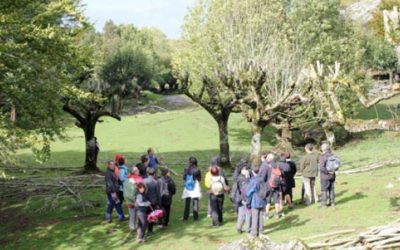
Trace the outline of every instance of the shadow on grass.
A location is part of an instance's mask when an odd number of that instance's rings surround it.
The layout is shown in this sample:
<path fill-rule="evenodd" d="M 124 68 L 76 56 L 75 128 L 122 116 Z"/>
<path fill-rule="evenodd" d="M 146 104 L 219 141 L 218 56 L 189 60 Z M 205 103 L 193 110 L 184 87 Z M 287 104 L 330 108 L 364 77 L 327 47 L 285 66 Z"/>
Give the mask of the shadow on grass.
<path fill-rule="evenodd" d="M 270 224 L 270 220 L 266 221 L 266 223 L 264 223 L 265 227 L 264 233 L 276 232 L 277 231 L 284 230 L 290 228 L 302 226 L 306 224 L 311 219 L 305 219 L 301 220 L 298 215 L 287 215 L 286 217 L 275 222 L 271 223 Z"/>
<path fill-rule="evenodd" d="M 336 205 L 341 204 L 342 204 L 355 200 L 363 199 L 369 197 L 361 192 L 357 192 L 349 196 L 336 201 Z"/>

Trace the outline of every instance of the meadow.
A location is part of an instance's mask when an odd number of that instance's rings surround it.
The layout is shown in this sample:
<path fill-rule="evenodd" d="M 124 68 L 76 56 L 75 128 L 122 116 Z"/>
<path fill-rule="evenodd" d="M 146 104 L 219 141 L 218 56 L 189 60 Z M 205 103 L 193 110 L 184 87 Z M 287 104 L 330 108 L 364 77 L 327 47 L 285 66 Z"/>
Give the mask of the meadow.
<path fill-rule="evenodd" d="M 25 207 L 25 200 L 1 199 L 0 218 L 0 243 L 3 249 L 188 249 L 217 249 L 225 243 L 239 239 L 245 235 L 236 233 L 235 216 L 229 198 L 225 195 L 224 222 L 221 227 L 213 228 L 210 219 L 206 217 L 207 200 L 205 196 L 201 199 L 200 214 L 200 221 L 196 223 L 191 220 L 182 223 L 183 203 L 181 196 L 183 181 L 181 176 L 173 176 L 179 190 L 174 199 L 170 227 L 157 230 L 143 244 L 139 244 L 130 236 L 127 222 L 118 223 L 114 213 L 114 221 L 110 224 L 104 223 L 104 214 L 106 199 L 102 188 L 91 190 L 87 193 L 87 197 L 98 202 L 99 206 L 89 210 L 84 214 L 72 204 L 66 203 L 56 209 L 38 213 L 34 211 L 39 204 Z M 123 117 L 122 121 L 107 119 L 98 125 L 96 133 L 100 144 L 99 167 L 104 170 L 106 160 L 113 159 L 114 153 L 124 153 L 129 164 L 136 163 L 149 146 L 154 147 L 158 155 L 163 155 L 168 166 L 178 173 L 182 173 L 188 157 L 194 154 L 199 160 L 203 175 L 212 156 L 218 154 L 218 137 L 216 124 L 205 111 L 194 106 L 190 108 L 152 114 L 141 114 Z M 272 218 L 265 221 L 265 232 L 272 240 L 281 242 L 344 229 L 355 229 L 357 233 L 364 231 L 369 227 L 383 224 L 400 217 L 400 165 L 395 165 L 364 173 L 338 176 L 336 189 L 337 197 L 337 206 L 333 209 L 320 209 L 318 203 L 311 206 L 296 205 L 294 210 L 285 210 L 286 216 L 280 220 Z M 399 134 L 389 132 L 372 132 L 359 135 L 338 148 L 335 152 L 343 160 L 343 169 L 357 168 L 375 162 L 398 159 L 400 148 Z M 36 162 L 29 151 L 18 152 L 19 167 L 70 167 L 74 170 L 82 165 L 84 157 L 84 145 L 83 132 L 72 126 L 67 129 L 68 140 L 52 142 L 52 154 L 50 160 L 43 164 Z M 229 122 L 230 142 L 233 159 L 236 160 L 249 151 L 250 143 L 250 127 L 240 114 L 233 114 Z M 265 130 L 263 136 L 263 146 L 265 150 L 273 148 L 275 140 L 272 128 Z M 297 204 L 300 197 L 301 180 L 297 179 L 294 195 Z M 7 176 L 32 176 L 36 173 L 22 173 L 6 172 Z M 65 172 L 50 170 L 44 174 L 54 176 L 66 174 Z M 365 110 L 359 113 L 373 116 L 374 110 Z M 303 154 L 300 147 L 293 158 L 298 159 Z M 226 171 L 229 177 L 232 171 Z M 390 104 L 399 102 L 392 100 Z"/>

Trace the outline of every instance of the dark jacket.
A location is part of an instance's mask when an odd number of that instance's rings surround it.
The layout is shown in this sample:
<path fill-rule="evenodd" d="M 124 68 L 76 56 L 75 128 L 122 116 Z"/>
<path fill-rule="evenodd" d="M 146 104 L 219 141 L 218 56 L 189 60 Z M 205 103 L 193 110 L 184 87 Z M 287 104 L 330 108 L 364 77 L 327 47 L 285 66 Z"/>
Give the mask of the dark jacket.
<path fill-rule="evenodd" d="M 286 185 L 284 186 L 289 187 L 288 185 L 288 181 L 287 181 L 290 177 L 290 173 L 291 169 L 289 164 L 285 161 L 279 161 L 277 164 L 281 171 L 282 175 L 282 185 Z"/>
<path fill-rule="evenodd" d="M 147 200 L 150 201 L 150 202 L 152 206 L 156 206 L 160 205 L 160 192 L 159 185 L 157 181 L 154 177 L 150 175 L 143 181 L 146 186 L 147 190 L 145 195 Z"/>
<path fill-rule="evenodd" d="M 319 157 L 317 153 L 313 152 L 311 153 L 306 153 L 306 155 L 301 158 L 300 162 L 300 166 L 299 170 L 302 174 L 303 177 L 315 177 L 318 175 L 318 171 Z"/>
<path fill-rule="evenodd" d="M 107 169 L 105 173 L 105 181 L 106 187 L 105 189 L 107 194 L 118 192 L 120 189 L 117 176 L 116 175 L 114 172 L 115 171 L 108 168 Z"/>
<path fill-rule="evenodd" d="M 176 191 L 176 186 L 174 182 L 171 177 L 167 176 L 163 176 L 158 180 L 160 192 L 161 201 L 161 205 L 171 205 L 172 201 L 172 196 L 175 195 Z"/>
<path fill-rule="evenodd" d="M 260 186 L 262 182 L 264 182 L 260 175 L 256 175 L 251 178 L 246 192 L 246 198 L 249 199 L 250 203 L 250 207 L 254 209 L 264 209 L 266 205 L 267 204 L 266 199 L 262 199 L 258 194 L 259 189 L 260 191 Z"/>
<path fill-rule="evenodd" d="M 244 202 L 247 203 L 248 201 L 248 199 L 246 197 L 246 193 L 250 180 L 250 178 L 247 178 L 243 175 L 239 175 L 237 179 L 236 185 L 237 185 L 239 195 L 240 199 L 237 201 L 239 201 L 239 205 Z"/>
<path fill-rule="evenodd" d="M 188 175 L 192 175 L 194 180 L 199 180 L 197 181 L 201 182 L 201 173 L 199 169 L 195 166 L 190 166 L 184 169 L 184 171 L 183 180 L 186 181 L 186 176 Z"/>
<path fill-rule="evenodd" d="M 321 180 L 335 180 L 335 173 L 329 173 L 326 167 L 326 164 L 329 157 L 329 156 L 333 155 L 329 152 L 322 154 L 319 161 L 320 175 Z"/>
<path fill-rule="evenodd" d="M 294 188 L 295 186 L 295 180 L 294 176 L 296 175 L 297 170 L 295 162 L 294 162 L 290 160 L 286 162 L 290 165 L 290 173 L 288 174 L 288 178 L 286 180 L 286 185 L 290 188 Z"/>
<path fill-rule="evenodd" d="M 147 213 L 148 207 L 152 206 L 151 205 L 150 201 L 147 200 L 146 195 L 139 192 L 137 192 L 135 201 L 135 205 L 138 211 L 138 212 Z"/>

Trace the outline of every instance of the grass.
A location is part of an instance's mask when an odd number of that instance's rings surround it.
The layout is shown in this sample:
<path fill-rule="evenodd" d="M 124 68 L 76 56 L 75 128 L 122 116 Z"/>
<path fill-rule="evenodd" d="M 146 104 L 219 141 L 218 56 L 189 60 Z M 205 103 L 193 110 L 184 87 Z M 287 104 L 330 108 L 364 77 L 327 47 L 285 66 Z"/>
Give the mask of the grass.
<path fill-rule="evenodd" d="M 183 203 L 180 198 L 183 182 L 180 177 L 174 177 L 178 187 L 178 194 L 174 197 L 171 224 L 167 229 L 157 229 L 145 244 L 139 245 L 128 235 L 129 231 L 127 223 L 104 224 L 105 195 L 102 189 L 92 190 L 86 194 L 90 199 L 98 202 L 100 206 L 89 210 L 85 216 L 71 204 L 67 202 L 55 210 L 44 213 L 33 213 L 39 204 L 35 203 L 25 211 L 25 201 L 0 200 L 0 243 L 3 249 L 102 249 L 106 248 L 127 249 L 217 249 L 225 243 L 242 238 L 236 232 L 234 215 L 231 204 L 226 195 L 224 209 L 224 224 L 219 228 L 212 228 L 210 220 L 206 218 L 207 198 L 201 200 L 200 214 L 201 220 L 197 223 L 190 221 L 186 223 L 179 222 L 183 212 Z M 169 166 L 178 172 L 182 171 L 190 154 L 197 156 L 204 175 L 204 169 L 208 166 L 210 157 L 218 153 L 218 137 L 216 124 L 205 111 L 195 108 L 185 110 L 125 117 L 119 122 L 108 118 L 97 127 L 97 136 L 101 146 L 100 163 L 112 158 L 115 153 L 122 152 L 126 155 L 129 164 L 136 163 L 149 146 L 155 147 L 158 154 L 164 155 Z M 272 219 L 266 221 L 265 233 L 275 241 L 285 241 L 326 232 L 352 228 L 362 232 L 371 226 L 383 224 L 400 216 L 400 182 L 399 165 L 365 173 L 338 177 L 336 190 L 337 196 L 337 204 L 336 209 L 319 210 L 317 205 L 306 207 L 300 205 L 292 211 L 286 211 L 286 217 L 280 220 Z M 356 167 L 381 160 L 395 159 L 400 151 L 400 141 L 396 133 L 365 133 L 361 137 L 346 144 L 336 152 L 341 158 L 344 164 L 343 169 Z M 29 151 L 21 151 L 18 155 L 22 166 L 48 166 L 81 167 L 84 157 L 84 145 L 83 132 L 72 126 L 68 131 L 69 141 L 57 141 L 52 144 L 52 155 L 50 160 L 44 164 L 36 163 Z M 236 159 L 249 150 L 250 140 L 250 125 L 238 114 L 233 114 L 229 124 L 230 142 L 233 154 Z M 263 146 L 265 150 L 274 146 L 273 129 L 267 129 L 263 136 Z M 296 199 L 300 197 L 301 180 L 297 180 Z M 393 184 L 393 188 L 385 188 L 389 183 Z M 51 171 L 55 174 L 64 174 L 57 171 Z M 302 156 L 300 152 L 295 157 Z M 5 173 L 10 176 L 14 173 Z"/>

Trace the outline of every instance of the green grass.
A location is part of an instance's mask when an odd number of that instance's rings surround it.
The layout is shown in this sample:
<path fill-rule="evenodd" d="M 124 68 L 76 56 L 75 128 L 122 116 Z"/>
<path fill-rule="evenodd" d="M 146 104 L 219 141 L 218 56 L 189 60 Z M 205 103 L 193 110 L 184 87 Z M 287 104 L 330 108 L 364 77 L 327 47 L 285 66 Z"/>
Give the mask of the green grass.
<path fill-rule="evenodd" d="M 28 210 L 24 210 L 25 201 L 0 200 L 0 243 L 3 249 L 103 249 L 108 248 L 125 249 L 217 249 L 223 244 L 240 238 L 235 229 L 235 220 L 230 201 L 225 196 L 224 219 L 225 223 L 219 228 L 212 228 L 210 220 L 206 218 L 207 199 L 203 198 L 201 202 L 200 215 L 201 219 L 199 223 L 190 222 L 184 223 L 179 221 L 183 213 L 183 203 L 180 197 L 183 184 L 180 177 L 174 177 L 178 187 L 178 194 L 174 197 L 171 224 L 167 229 L 157 229 L 145 244 L 139 245 L 128 235 L 129 231 L 127 223 L 104 224 L 105 195 L 102 189 L 92 190 L 86 194 L 90 199 L 98 202 L 100 206 L 89 210 L 86 216 L 69 203 L 65 203 L 58 209 L 44 213 L 33 213 L 40 204 L 34 203 Z M 154 146 L 159 155 L 164 155 L 169 166 L 181 173 L 188 157 L 192 155 L 198 156 L 202 170 L 208 166 L 210 157 L 218 153 L 218 137 L 216 124 L 205 111 L 196 109 L 153 114 L 148 114 L 126 117 L 120 122 L 108 118 L 97 126 L 97 135 L 101 149 L 99 157 L 101 163 L 113 158 L 115 153 L 121 152 L 126 155 L 129 164 L 136 163 L 149 146 Z M 370 226 L 383 224 L 400 216 L 400 179 L 399 166 L 394 166 L 367 173 L 344 176 L 338 176 L 336 192 L 337 196 L 337 209 L 320 210 L 317 204 L 309 207 L 299 206 L 292 211 L 287 211 L 287 216 L 280 221 L 273 219 L 266 221 L 265 232 L 275 241 L 284 241 L 342 229 L 355 228 L 358 232 L 366 230 Z M 343 169 L 357 167 L 381 160 L 396 159 L 400 150 L 400 141 L 396 133 L 366 133 L 336 151 L 344 163 Z M 29 151 L 21 151 L 18 155 L 21 165 L 25 167 L 55 166 L 70 167 L 81 167 L 84 159 L 84 142 L 82 130 L 72 127 L 68 131 L 69 141 L 57 141 L 52 144 L 52 155 L 50 160 L 44 164 L 36 163 Z M 240 114 L 233 114 L 229 126 L 231 148 L 233 156 L 237 158 L 249 151 L 250 139 L 250 127 Z M 263 149 L 273 148 L 275 140 L 272 129 L 266 129 L 263 138 Z M 297 200 L 300 195 L 301 181 L 298 179 L 295 194 Z M 7 176 L 22 175 L 6 171 Z M 52 171 L 48 174 L 65 174 L 64 172 Z M 395 186 L 390 189 L 385 188 L 389 182 Z M 299 151 L 294 157 L 302 156 Z M 103 169 L 105 164 L 100 164 Z"/>

